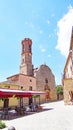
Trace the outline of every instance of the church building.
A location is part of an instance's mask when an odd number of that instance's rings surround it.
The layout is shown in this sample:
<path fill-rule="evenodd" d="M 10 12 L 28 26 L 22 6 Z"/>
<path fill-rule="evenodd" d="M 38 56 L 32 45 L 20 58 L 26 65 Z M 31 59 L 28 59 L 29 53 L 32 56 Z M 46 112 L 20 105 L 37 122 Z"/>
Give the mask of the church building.
<path fill-rule="evenodd" d="M 36 68 L 33 67 L 32 60 L 32 40 L 28 38 L 24 38 L 26 39 L 22 40 L 21 45 L 22 46 L 21 57 L 20 72 L 17 74 L 15 74 L 11 76 L 7 77 L 7 81 L 5 81 L 1 83 L 0 84 L 1 85 L 6 84 L 4 85 L 9 87 L 7 88 L 11 88 L 11 84 L 13 84 L 19 87 L 18 88 L 18 89 L 29 90 L 36 90 L 47 91 L 48 95 L 48 99 L 51 100 L 56 100 L 57 96 L 56 98 L 55 82 L 55 78 L 50 68 L 46 65 L 41 65 L 40 67 Z M 45 100 L 45 97 L 40 97 L 40 102 L 45 102 L 46 98 Z M 25 98 L 24 101 L 25 103 Z M 15 89 L 17 89 L 16 87 Z M 28 103 L 28 100 L 27 101 Z"/>

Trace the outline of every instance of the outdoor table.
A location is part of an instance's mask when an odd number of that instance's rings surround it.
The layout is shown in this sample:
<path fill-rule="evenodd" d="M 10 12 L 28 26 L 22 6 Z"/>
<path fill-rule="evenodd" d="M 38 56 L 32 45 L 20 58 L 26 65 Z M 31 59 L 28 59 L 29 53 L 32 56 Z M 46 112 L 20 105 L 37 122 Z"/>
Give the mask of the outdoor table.
<path fill-rule="evenodd" d="M 15 110 L 17 113 L 17 114 L 21 115 L 25 114 L 26 108 L 24 107 L 16 107 Z"/>

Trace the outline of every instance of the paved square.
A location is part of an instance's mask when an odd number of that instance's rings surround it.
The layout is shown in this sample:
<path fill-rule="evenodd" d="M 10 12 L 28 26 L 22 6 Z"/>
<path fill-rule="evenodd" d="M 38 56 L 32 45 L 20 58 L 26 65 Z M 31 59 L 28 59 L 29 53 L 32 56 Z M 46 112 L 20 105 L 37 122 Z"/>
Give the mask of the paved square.
<path fill-rule="evenodd" d="M 17 129 L 15 130 L 73 130 L 73 105 L 64 105 L 64 102 L 62 101 L 56 101 L 58 102 L 54 102 L 42 104 L 42 106 L 46 109 L 48 110 L 41 112 L 26 116 L 16 119 L 12 120 L 8 121 L 10 120 L 5 121 L 6 125 L 9 126 L 13 126 Z M 6 130 L 7 130 L 7 128 L 3 129 Z"/>

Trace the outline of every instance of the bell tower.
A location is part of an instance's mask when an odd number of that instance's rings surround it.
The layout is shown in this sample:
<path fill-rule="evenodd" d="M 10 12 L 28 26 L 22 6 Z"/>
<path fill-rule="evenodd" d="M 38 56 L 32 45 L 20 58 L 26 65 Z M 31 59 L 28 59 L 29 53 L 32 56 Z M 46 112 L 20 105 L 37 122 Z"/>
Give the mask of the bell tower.
<path fill-rule="evenodd" d="M 32 58 L 32 40 L 28 38 L 24 38 L 26 39 L 22 40 L 21 45 L 22 43 L 22 48 L 21 59 L 20 72 L 21 74 L 30 75 L 28 76 L 33 76 L 33 71 Z"/>

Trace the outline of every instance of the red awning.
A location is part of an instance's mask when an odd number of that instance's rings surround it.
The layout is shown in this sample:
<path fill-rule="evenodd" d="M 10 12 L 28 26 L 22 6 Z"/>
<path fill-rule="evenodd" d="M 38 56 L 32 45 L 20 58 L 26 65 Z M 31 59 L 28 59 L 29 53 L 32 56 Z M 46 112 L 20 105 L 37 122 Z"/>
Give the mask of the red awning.
<path fill-rule="evenodd" d="M 45 94 L 45 92 L 39 91 L 26 91 L 13 89 L 3 89 L 5 88 L 2 89 L 1 87 L 0 92 L 0 98 L 4 98 L 16 96 L 14 97 L 32 97 L 34 95 L 38 95 Z"/>

